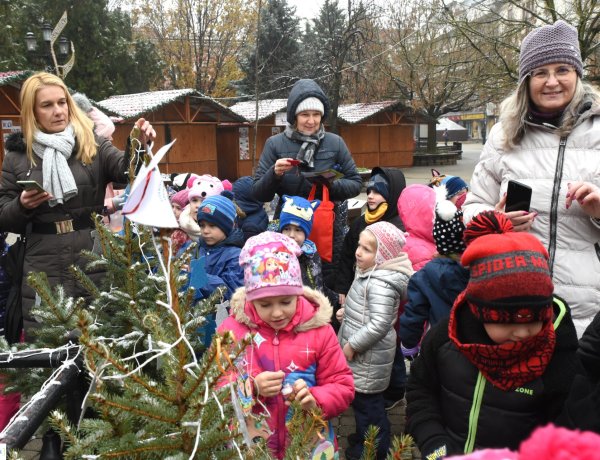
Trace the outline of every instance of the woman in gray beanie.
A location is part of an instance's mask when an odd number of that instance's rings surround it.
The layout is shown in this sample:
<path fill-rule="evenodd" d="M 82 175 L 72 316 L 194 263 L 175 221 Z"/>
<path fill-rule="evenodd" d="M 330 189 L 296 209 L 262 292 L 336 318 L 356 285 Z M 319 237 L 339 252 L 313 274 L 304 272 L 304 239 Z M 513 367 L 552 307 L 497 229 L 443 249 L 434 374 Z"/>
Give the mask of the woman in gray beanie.
<path fill-rule="evenodd" d="M 472 178 L 470 191 L 463 208 L 466 221 L 483 210 L 492 209 L 504 211 L 508 180 L 516 180 L 530 186 L 533 190 L 530 211 L 505 212 L 517 231 L 529 231 L 540 239 L 549 250 L 551 270 L 556 293 L 566 299 L 572 310 L 572 315 L 579 337 L 600 309 L 600 286 L 598 282 L 600 265 L 600 92 L 582 81 L 583 67 L 576 29 L 560 19 L 555 24 L 542 26 L 529 33 L 522 42 L 519 61 L 519 80 L 516 90 L 502 103 L 500 121 L 492 128 Z"/>
<path fill-rule="evenodd" d="M 324 92 L 313 79 L 301 79 L 296 82 L 290 92 L 287 103 L 287 125 L 284 132 L 273 136 L 267 140 L 254 176 L 253 193 L 255 199 L 265 202 L 273 199 L 276 193 L 280 197 L 284 195 L 308 197 L 312 184 L 303 176 L 302 172 L 319 171 L 335 169 L 344 175 L 329 185 L 330 199 L 335 202 L 336 219 L 334 225 L 334 247 L 332 264 L 324 264 L 323 270 L 326 284 L 331 285 L 335 282 L 331 279 L 334 272 L 344 238 L 344 227 L 346 220 L 344 214 L 346 200 L 359 194 L 362 182 L 354 161 L 343 139 L 335 134 L 325 132 L 323 122 L 329 112 L 329 102 Z M 275 218 L 278 218 L 281 206 L 281 199 L 275 213 Z"/>

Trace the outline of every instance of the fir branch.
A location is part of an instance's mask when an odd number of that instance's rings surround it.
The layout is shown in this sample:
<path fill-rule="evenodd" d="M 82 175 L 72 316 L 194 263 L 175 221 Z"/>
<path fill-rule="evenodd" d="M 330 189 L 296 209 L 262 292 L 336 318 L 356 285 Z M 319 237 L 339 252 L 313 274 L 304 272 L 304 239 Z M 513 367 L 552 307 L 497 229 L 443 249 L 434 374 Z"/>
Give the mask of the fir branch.
<path fill-rule="evenodd" d="M 360 460 L 371 460 L 377 458 L 377 444 L 378 446 L 377 436 L 379 432 L 379 428 L 375 426 L 371 425 L 366 430 L 363 446 L 363 453 Z"/>

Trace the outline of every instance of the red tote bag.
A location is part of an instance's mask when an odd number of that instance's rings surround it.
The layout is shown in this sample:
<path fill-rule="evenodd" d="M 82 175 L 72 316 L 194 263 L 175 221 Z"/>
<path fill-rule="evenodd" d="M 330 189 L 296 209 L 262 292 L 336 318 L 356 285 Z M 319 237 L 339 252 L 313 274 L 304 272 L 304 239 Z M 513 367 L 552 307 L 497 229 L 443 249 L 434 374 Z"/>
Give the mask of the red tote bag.
<path fill-rule="evenodd" d="M 333 237 L 335 216 L 334 209 L 334 203 L 329 198 L 329 190 L 327 186 L 322 185 L 322 198 L 321 203 L 317 208 L 314 214 L 312 230 L 308 238 L 315 243 L 319 254 L 322 260 L 328 262 L 332 262 L 333 256 Z M 308 197 L 309 201 L 314 200 L 317 188 L 317 184 L 313 184 L 312 188 Z"/>

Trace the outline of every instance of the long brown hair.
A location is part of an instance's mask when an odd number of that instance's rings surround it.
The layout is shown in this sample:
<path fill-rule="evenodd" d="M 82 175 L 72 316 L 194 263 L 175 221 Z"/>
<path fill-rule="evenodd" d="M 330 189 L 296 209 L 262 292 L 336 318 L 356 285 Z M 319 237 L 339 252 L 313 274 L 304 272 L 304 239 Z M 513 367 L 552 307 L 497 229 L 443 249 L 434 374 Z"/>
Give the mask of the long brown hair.
<path fill-rule="evenodd" d="M 97 152 L 97 145 L 95 141 L 93 130 L 93 123 L 77 106 L 74 102 L 65 84 L 58 76 L 44 72 L 39 72 L 29 77 L 23 84 L 20 95 L 21 109 L 21 123 L 23 135 L 25 140 L 27 156 L 31 164 L 35 165 L 34 157 L 32 147 L 35 132 L 41 128 L 35 116 L 35 108 L 37 92 L 41 89 L 47 86 L 55 86 L 59 87 L 64 91 L 69 113 L 69 122 L 72 126 L 78 147 L 76 158 L 86 164 L 90 164 L 93 160 Z"/>

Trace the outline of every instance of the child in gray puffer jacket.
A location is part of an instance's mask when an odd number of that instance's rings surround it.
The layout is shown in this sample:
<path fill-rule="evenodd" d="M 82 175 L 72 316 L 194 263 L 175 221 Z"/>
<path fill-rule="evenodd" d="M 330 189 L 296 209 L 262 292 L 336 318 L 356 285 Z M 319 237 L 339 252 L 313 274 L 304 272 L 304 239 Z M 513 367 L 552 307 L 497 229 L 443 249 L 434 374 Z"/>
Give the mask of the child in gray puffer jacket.
<path fill-rule="evenodd" d="M 397 319 L 400 302 L 405 299 L 408 281 L 413 272 L 412 265 L 407 255 L 403 250 L 406 234 L 389 222 L 380 221 L 366 227 L 360 234 L 356 256 L 356 271 L 355 278 L 346 297 L 345 307 L 338 311 L 338 318 L 342 322 L 338 335 L 339 342 L 353 372 L 355 384 L 355 398 L 353 402 L 357 433 L 348 437 L 350 446 L 346 451 L 346 460 L 361 459 L 364 438 L 368 425 L 379 426 L 377 459 L 385 459 L 390 445 L 390 425 L 386 413 L 383 393 L 387 388 L 390 378 L 396 350 L 396 332 L 394 325 Z"/>

